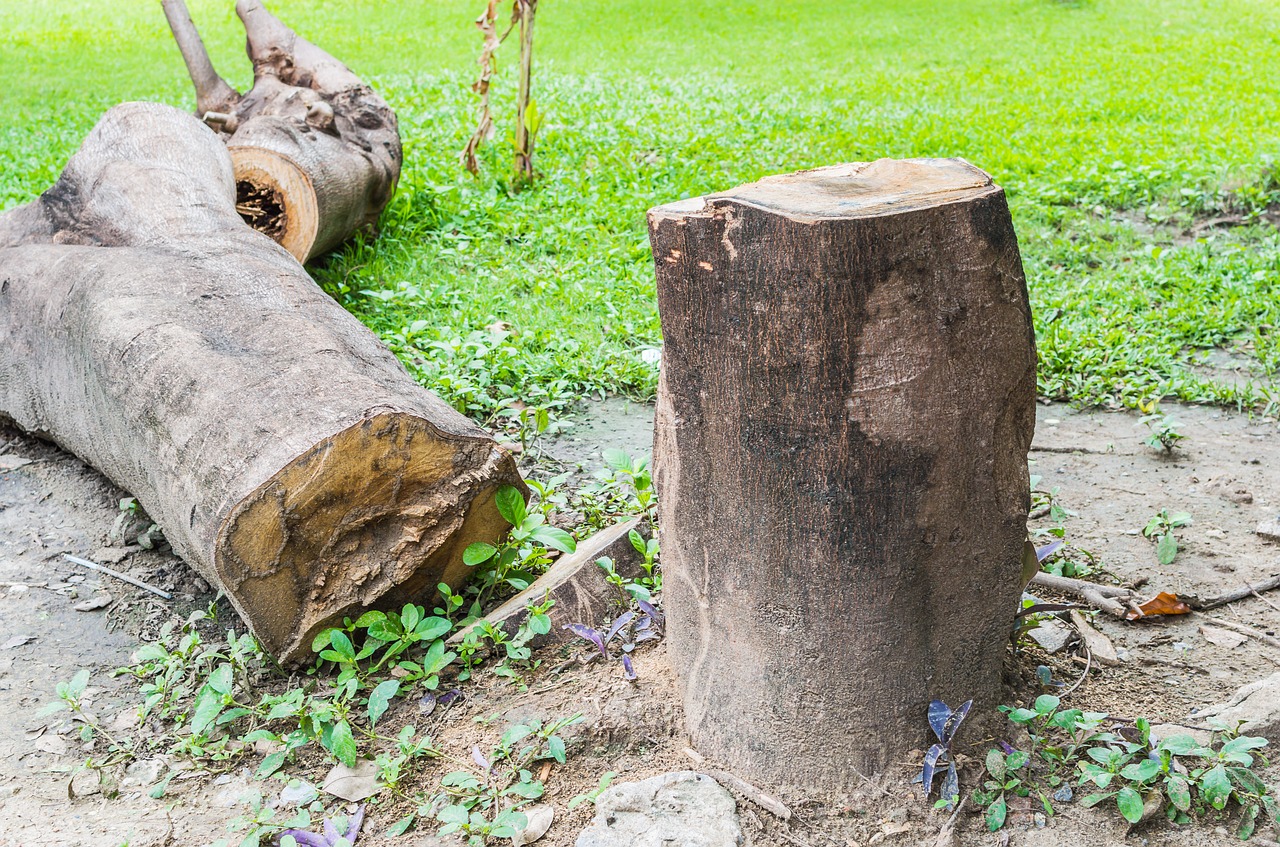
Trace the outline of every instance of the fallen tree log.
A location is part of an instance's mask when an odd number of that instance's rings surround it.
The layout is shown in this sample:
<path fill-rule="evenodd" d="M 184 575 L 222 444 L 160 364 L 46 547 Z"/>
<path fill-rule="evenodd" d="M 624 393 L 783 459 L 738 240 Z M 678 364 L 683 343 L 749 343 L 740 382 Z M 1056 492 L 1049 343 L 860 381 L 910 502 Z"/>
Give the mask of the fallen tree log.
<path fill-rule="evenodd" d="M 648 214 L 664 345 L 656 411 L 654 478 L 658 490 L 668 649 L 679 679 L 690 740 L 752 783 L 852 791 L 863 778 L 932 743 L 926 715 L 934 697 L 955 707 L 972 698 L 967 740 L 998 729 L 1002 664 L 1017 607 L 1029 498 L 1027 458 L 1035 420 L 1035 351 L 1030 308 L 1015 235 L 1003 192 L 982 172 L 960 160 L 882 160 L 787 175 L 653 209 Z"/>
<path fill-rule="evenodd" d="M 0 215 L 0 415 L 72 451 L 136 496 L 185 560 L 224 592 L 267 649 L 287 662 L 307 658 L 313 634 L 332 620 L 366 607 L 398 604 L 463 577 L 462 551 L 473 541 L 493 541 L 506 528 L 493 500 L 500 484 L 523 486 L 511 457 L 474 425 L 416 383 L 374 335 L 318 288 L 291 254 L 243 222 L 236 210 L 236 180 L 229 151 L 213 131 L 188 114 L 157 104 L 128 103 L 106 112 L 53 187 L 32 203 Z"/>
<path fill-rule="evenodd" d="M 265 9 L 260 0 L 237 0 L 236 11 L 246 30 L 248 55 L 254 66 L 254 84 L 246 94 L 237 93 L 215 70 L 183 0 L 162 0 L 163 9 L 196 90 L 198 115 L 225 140 L 236 172 L 237 208 L 247 223 L 280 243 L 302 263 L 332 249 L 358 229 L 373 226 L 393 194 L 403 159 L 395 114 L 380 96 L 338 60 L 293 32 Z"/>

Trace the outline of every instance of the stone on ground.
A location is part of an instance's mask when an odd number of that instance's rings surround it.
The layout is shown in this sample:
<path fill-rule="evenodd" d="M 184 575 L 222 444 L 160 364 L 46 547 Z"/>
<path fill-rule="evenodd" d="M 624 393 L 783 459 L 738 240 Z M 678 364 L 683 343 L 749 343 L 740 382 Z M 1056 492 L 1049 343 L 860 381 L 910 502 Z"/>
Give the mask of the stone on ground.
<path fill-rule="evenodd" d="M 596 800 L 596 815 L 591 825 L 582 831 L 576 842 L 576 847 L 737 847 L 743 843 L 734 798 L 711 777 L 690 771 L 664 774 L 641 781 L 617 784 L 606 791 Z"/>
<path fill-rule="evenodd" d="M 1273 743 L 1280 743 L 1280 671 L 1265 678 L 1239 688 L 1225 701 L 1197 711 L 1193 716 L 1194 722 L 1202 726 L 1211 725 L 1209 721 L 1220 721 L 1233 730 L 1239 723 L 1241 735 L 1263 736 Z"/>
<path fill-rule="evenodd" d="M 1255 533 L 1265 541 L 1280 542 L 1280 516 L 1259 523 L 1255 529 Z"/>

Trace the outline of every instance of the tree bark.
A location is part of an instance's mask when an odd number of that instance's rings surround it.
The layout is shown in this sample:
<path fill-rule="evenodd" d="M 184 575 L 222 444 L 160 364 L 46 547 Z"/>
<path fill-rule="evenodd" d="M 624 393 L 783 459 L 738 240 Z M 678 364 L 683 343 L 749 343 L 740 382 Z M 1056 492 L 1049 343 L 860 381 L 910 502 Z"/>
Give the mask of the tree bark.
<path fill-rule="evenodd" d="M 416 383 L 377 338 L 317 287 L 289 252 L 244 224 L 236 210 L 236 176 L 225 144 L 197 119 L 166 106 L 132 103 L 112 108 L 96 126 L 53 187 L 33 203 L 0 216 L 0 415 L 80 456 L 137 497 L 182 558 L 224 591 L 266 648 L 286 662 L 306 659 L 312 637 L 328 623 L 369 606 L 400 604 L 465 576 L 461 553 L 473 541 L 493 541 L 506 529 L 493 501 L 500 484 L 523 486 L 511 457 L 475 426 Z"/>
<path fill-rule="evenodd" d="M 928 702 L 976 700 L 967 731 L 991 715 L 1002 694 L 1001 667 L 1017 607 L 1029 490 L 1026 458 L 1034 427 L 1035 351 L 1029 304 L 1017 244 L 1003 193 L 985 174 L 960 160 L 880 161 L 796 173 L 653 209 L 649 218 L 664 341 L 654 445 L 671 662 L 679 675 L 690 738 L 701 750 L 757 783 L 840 791 L 929 744 Z"/>
<path fill-rule="evenodd" d="M 162 0 L 164 11 L 196 89 L 198 114 L 223 137 L 231 154 L 237 182 L 237 207 L 248 224 L 274 238 L 302 263 L 332 249 L 359 229 L 373 226 L 393 194 L 403 161 L 396 116 L 383 99 L 339 61 L 293 32 L 255 0 L 237 0 L 236 9 L 247 33 L 247 51 L 254 67 L 254 85 L 242 96 L 216 73 L 183 0 Z"/>

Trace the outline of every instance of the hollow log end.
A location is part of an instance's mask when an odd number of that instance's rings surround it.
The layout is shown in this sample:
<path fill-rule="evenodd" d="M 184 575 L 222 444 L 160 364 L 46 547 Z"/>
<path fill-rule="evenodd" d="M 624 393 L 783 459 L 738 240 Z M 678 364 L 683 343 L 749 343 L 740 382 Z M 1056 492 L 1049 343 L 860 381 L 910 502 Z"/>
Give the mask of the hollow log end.
<path fill-rule="evenodd" d="M 238 146 L 229 148 L 235 170 L 237 211 L 252 228 L 270 237 L 282 246 L 302 264 L 312 255 L 319 233 L 320 213 L 316 190 L 305 169 L 290 157 L 264 147 Z"/>
<path fill-rule="evenodd" d="M 401 412 L 374 414 L 310 449 L 271 478 L 231 510 L 219 533 L 215 567 L 234 604 L 265 648 L 285 663 L 300 663 L 310 658 L 310 642 L 323 628 L 370 607 L 390 608 L 434 592 L 440 582 L 456 587 L 468 574 L 461 555 L 471 542 L 496 540 L 507 527 L 496 508 L 496 492 L 503 483 L 525 489 L 510 455 L 486 440 L 448 436 L 419 416 Z"/>

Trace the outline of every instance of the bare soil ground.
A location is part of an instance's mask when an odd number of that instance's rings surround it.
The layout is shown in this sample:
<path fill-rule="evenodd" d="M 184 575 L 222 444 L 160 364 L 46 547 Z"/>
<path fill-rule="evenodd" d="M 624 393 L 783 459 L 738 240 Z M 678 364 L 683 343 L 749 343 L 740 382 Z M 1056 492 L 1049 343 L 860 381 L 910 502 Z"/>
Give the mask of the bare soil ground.
<path fill-rule="evenodd" d="M 54 698 L 54 686 L 81 668 L 92 668 L 93 708 L 103 720 L 126 728 L 135 703 L 129 681 L 108 676 L 164 621 L 209 603 L 207 588 L 170 554 L 132 550 L 114 567 L 175 593 L 171 603 L 71 564 L 62 553 L 101 558 L 124 494 L 65 452 L 10 430 L 0 430 L 0 716 L 0 846 L 206 844 L 223 835 L 242 795 L 254 787 L 270 799 L 279 795 L 282 781 L 253 782 L 254 758 L 225 774 L 175 781 L 165 799 L 152 800 L 143 785 L 122 781 L 113 799 L 98 791 L 91 771 L 72 776 L 87 755 L 64 714 L 38 719 L 36 711 Z M 1280 573 L 1280 549 L 1253 534 L 1256 523 L 1280 513 L 1280 429 L 1275 422 L 1213 408 L 1169 408 L 1187 439 L 1170 459 L 1140 444 L 1146 432 L 1129 413 L 1074 410 L 1055 404 L 1041 407 L 1032 468 L 1060 505 L 1076 513 L 1064 521 L 1068 541 L 1098 558 L 1094 578 L 1207 597 Z M 661 645 L 638 656 L 639 682 L 628 684 L 616 668 L 565 662 L 565 654 L 548 656 L 523 693 L 497 678 L 469 688 L 465 701 L 429 716 L 437 738 L 465 757 L 472 744 L 491 745 L 509 720 L 583 713 L 585 720 L 573 729 L 569 761 L 549 774 L 547 801 L 557 807 L 557 820 L 543 842 L 551 847 L 571 845 L 592 814 L 589 802 L 567 812 L 567 799 L 593 788 L 603 771 L 617 771 L 619 781 L 699 766 L 689 757 L 671 672 Z M 1118 668 L 1095 668 L 1068 702 L 1081 708 L 1173 721 L 1276 669 L 1280 651 L 1253 639 L 1231 649 L 1209 643 L 1199 632 L 1200 615 L 1131 622 L 1099 617 L 1097 624 L 1126 658 Z M 786 825 L 740 796 L 742 824 L 753 845 L 931 844 L 945 816 L 933 811 L 908 781 L 919 764 L 905 760 L 899 769 L 852 796 L 832 798 L 817 784 L 809 792 L 782 796 L 795 813 Z M 1131 832 L 1118 815 L 1069 807 L 1041 828 L 1029 812 L 1014 814 L 1004 833 L 988 834 L 975 814 L 962 814 L 959 845 L 1173 845 L 1181 847 L 1234 843 L 1227 821 L 1174 829 L 1161 821 Z M 595 466 L 604 447 L 649 453 L 652 407 L 613 400 L 593 405 L 573 430 L 545 447 L 547 457 Z M 1182 549 L 1172 566 L 1158 565 L 1153 544 L 1138 532 L 1159 509 L 1191 512 L 1194 522 L 1180 532 Z M 1083 670 L 1075 660 L 1027 649 L 1018 654 L 1014 698 L 1028 700 L 1040 692 L 1032 670 L 1045 662 L 1061 680 L 1075 681 Z M 1253 597 L 1214 612 L 1273 635 L 1280 631 L 1280 611 Z M 381 834 L 404 810 L 376 807 L 360 845 L 435 843 L 421 833 L 393 841 Z M 400 702 L 388 716 L 397 724 L 424 721 L 412 702 Z M 100 610 L 76 611 L 74 606 L 108 593 L 112 602 Z M 319 781 L 323 766 L 290 767 L 288 773 Z"/>

